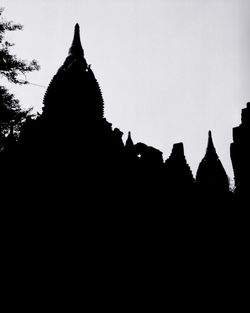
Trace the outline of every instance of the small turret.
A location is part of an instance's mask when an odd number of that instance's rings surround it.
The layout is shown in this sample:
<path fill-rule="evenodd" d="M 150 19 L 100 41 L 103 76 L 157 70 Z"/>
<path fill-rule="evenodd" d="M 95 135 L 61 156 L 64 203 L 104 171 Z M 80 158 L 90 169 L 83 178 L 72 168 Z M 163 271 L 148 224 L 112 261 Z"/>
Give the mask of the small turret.
<path fill-rule="evenodd" d="M 131 133 L 129 130 L 128 135 L 128 137 L 126 141 L 126 145 L 125 143 L 126 148 L 130 149 L 131 148 L 135 145 L 134 144 L 131 137 Z"/>

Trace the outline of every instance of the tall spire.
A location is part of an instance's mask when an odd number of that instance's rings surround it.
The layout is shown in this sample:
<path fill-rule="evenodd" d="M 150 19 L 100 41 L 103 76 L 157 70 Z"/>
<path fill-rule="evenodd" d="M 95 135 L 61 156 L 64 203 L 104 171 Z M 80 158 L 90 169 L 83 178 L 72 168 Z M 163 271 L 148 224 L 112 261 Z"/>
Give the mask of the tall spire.
<path fill-rule="evenodd" d="M 75 26 L 74 35 L 73 39 L 72 44 L 69 50 L 69 55 L 82 56 L 84 55 L 84 51 L 81 44 L 80 35 L 80 27 L 78 23 Z"/>
<path fill-rule="evenodd" d="M 218 158 L 218 156 L 215 149 L 212 138 L 212 134 L 210 130 L 209 129 L 208 136 L 208 142 L 207 146 L 206 153 L 205 157 L 208 158 L 212 157 L 217 158 Z"/>

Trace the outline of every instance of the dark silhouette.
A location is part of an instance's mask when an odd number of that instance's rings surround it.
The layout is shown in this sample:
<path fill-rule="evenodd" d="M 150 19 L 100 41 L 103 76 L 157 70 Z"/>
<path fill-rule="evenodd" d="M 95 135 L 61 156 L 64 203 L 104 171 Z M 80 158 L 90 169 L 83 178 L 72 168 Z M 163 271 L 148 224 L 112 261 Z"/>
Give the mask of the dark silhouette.
<path fill-rule="evenodd" d="M 5 188 L 9 191 L 13 189 L 14 195 L 16 186 L 13 182 L 18 180 L 20 178 L 16 169 L 17 165 L 20 171 L 19 155 L 16 152 L 20 131 L 27 118 L 31 117 L 31 109 L 23 109 L 13 94 L 4 86 L 0 85 L 0 167 L 1 177 L 0 188 L 2 195 L 2 203 L 4 203 L 4 199 L 6 195 Z M 27 83 L 26 78 L 24 81 L 25 74 L 40 69 L 37 61 L 33 60 L 30 62 L 20 59 L 14 54 L 12 52 L 10 47 L 14 46 L 14 44 L 10 42 L 5 38 L 6 32 L 16 31 L 22 29 L 22 25 L 13 23 L 12 21 L 7 21 L 2 18 L 3 8 L 0 8 L 0 77 L 6 79 L 11 83 L 22 85 Z M 13 183 L 8 184 L 8 180 Z"/>
<path fill-rule="evenodd" d="M 230 287 L 233 281 L 231 260 L 237 257 L 244 260 L 245 231 L 234 201 L 234 196 L 229 190 L 228 178 L 215 150 L 210 131 L 206 154 L 200 164 L 195 181 L 185 157 L 183 143 L 175 143 L 170 157 L 164 162 L 161 151 L 143 143 L 134 143 L 130 132 L 124 145 L 122 138 L 123 134 L 118 128 L 114 128 L 104 117 L 104 103 L 100 88 L 92 70 L 86 61 L 80 39 L 79 24 L 75 26 L 74 38 L 65 61 L 53 78 L 44 96 L 43 111 L 35 118 L 29 115 L 22 126 L 20 135 L 17 141 L 12 127 L 8 132 L 5 154 L 1 153 L 1 189 L 2 203 L 6 200 L 5 212 L 11 213 L 11 231 L 6 232 L 12 250 L 14 242 L 18 246 L 16 260 L 38 276 L 39 285 L 44 278 L 46 289 L 50 289 L 51 276 L 55 279 L 60 291 L 70 279 L 64 276 L 69 273 L 88 287 L 101 282 L 101 293 L 105 295 L 110 284 L 131 291 L 138 297 L 138 288 L 133 285 L 137 278 L 141 293 L 148 292 L 157 294 L 167 282 L 171 289 L 178 289 L 182 285 L 185 303 L 189 300 L 187 295 L 195 290 L 195 297 L 207 304 L 202 286 L 217 292 L 221 296 L 221 286 L 217 287 L 215 280 L 219 275 Z M 249 187 L 247 177 L 242 174 L 246 168 L 249 174 L 249 163 L 243 154 L 249 155 L 246 149 L 249 131 L 249 113 L 244 113 L 242 126 L 234 130 L 234 142 L 231 149 L 235 172 L 237 190 L 239 194 Z M 22 256 L 32 256 L 31 262 L 22 262 Z M 180 298 L 177 290 L 174 297 Z M 221 198 L 221 202 L 216 201 L 217 196 Z M 51 290 L 53 298 L 56 290 Z M 241 270 L 241 263 L 237 270 Z"/>
<path fill-rule="evenodd" d="M 219 196 L 220 195 L 225 194 L 229 192 L 229 183 L 227 175 L 219 158 L 217 154 L 213 143 L 211 130 L 208 134 L 208 142 L 207 146 L 206 153 L 199 166 L 197 171 L 196 178 L 196 182 L 200 192 L 205 192 L 211 195 Z"/>
<path fill-rule="evenodd" d="M 231 145 L 231 156 L 235 177 L 235 184 L 236 188 L 235 192 L 237 196 L 246 200 L 248 199 L 250 190 L 249 186 L 250 186 L 249 180 L 250 178 L 250 166 L 249 162 L 250 158 L 250 148 L 249 144 L 250 136 L 250 103 L 247 103 L 247 107 L 242 110 L 241 118 L 241 122 L 240 126 L 233 128 L 233 142 Z"/>
<path fill-rule="evenodd" d="M 165 183 L 169 190 L 176 193 L 183 194 L 183 193 L 193 195 L 194 187 L 195 182 L 190 168 L 185 159 L 183 143 L 177 143 L 173 145 L 172 153 L 169 158 L 165 162 Z"/>
<path fill-rule="evenodd" d="M 8 141 L 8 150 L 4 157 L 7 163 L 5 180 L 13 176 L 22 178 L 25 171 L 25 181 L 29 182 L 30 198 L 34 198 L 37 191 L 42 192 L 44 201 L 49 198 L 57 203 L 67 203 L 78 202 L 85 206 L 90 199 L 94 206 L 103 207 L 107 204 L 110 209 L 116 209 L 118 204 L 115 198 L 124 199 L 123 203 L 128 205 L 132 202 L 138 208 L 132 214 L 140 214 L 140 207 L 147 205 L 162 207 L 162 202 L 168 197 L 182 207 L 187 206 L 188 202 L 183 206 L 183 199 L 188 199 L 193 206 L 200 201 L 201 195 L 208 194 L 212 197 L 222 196 L 230 200 L 233 195 L 229 190 L 228 177 L 216 153 L 210 131 L 206 154 L 199 166 L 195 180 L 185 158 L 183 144 L 179 143 L 174 145 L 170 157 L 164 162 L 161 151 L 142 143 L 134 143 L 129 132 L 125 145 L 122 139 L 123 133 L 117 128 L 113 129 L 111 124 L 104 118 L 104 102 L 99 85 L 90 66 L 86 61 L 80 39 L 80 27 L 76 24 L 72 43 L 67 56 L 63 64 L 52 79 L 44 97 L 42 113 L 35 118 L 31 116 L 26 118 L 26 122 L 22 127 L 20 137 L 17 141 L 13 130 L 9 132 Z M 12 162 L 14 155 L 19 157 L 20 163 Z M 130 190 L 125 198 L 124 190 Z"/>

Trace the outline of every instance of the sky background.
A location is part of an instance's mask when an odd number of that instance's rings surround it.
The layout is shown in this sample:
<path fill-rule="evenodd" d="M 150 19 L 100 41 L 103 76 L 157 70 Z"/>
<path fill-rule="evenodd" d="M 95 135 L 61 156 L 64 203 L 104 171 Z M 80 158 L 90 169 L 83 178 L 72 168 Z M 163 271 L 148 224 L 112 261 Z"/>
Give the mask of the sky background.
<path fill-rule="evenodd" d="M 72 41 L 74 26 L 78 21 L 81 28 L 81 37 L 86 59 L 94 72 L 102 90 L 105 104 L 106 119 L 125 133 L 122 139 L 126 140 L 127 132 L 131 131 L 134 142 L 140 141 L 157 148 L 163 152 L 165 160 L 170 155 L 173 143 L 184 142 L 185 155 L 194 175 L 206 149 L 208 129 L 212 131 L 215 147 L 228 175 L 233 179 L 233 172 L 230 157 L 230 144 L 232 140 L 232 128 L 240 124 L 241 110 L 250 99 L 250 0 L 244 0 L 21 0 L 2 0 L 0 6 L 5 8 L 3 15 L 6 19 L 25 25 L 23 31 L 9 32 L 6 37 L 16 45 L 11 49 L 18 57 L 29 60 L 37 59 L 41 67 L 39 72 L 27 74 L 28 81 L 44 86 L 48 85 L 53 76 L 64 61 Z M 20 86 L 7 85 L 25 107 L 33 106 L 35 111 L 41 111 L 42 101 L 46 89 L 32 85 Z M 7 84 L 2 77 L 1 84 Z"/>

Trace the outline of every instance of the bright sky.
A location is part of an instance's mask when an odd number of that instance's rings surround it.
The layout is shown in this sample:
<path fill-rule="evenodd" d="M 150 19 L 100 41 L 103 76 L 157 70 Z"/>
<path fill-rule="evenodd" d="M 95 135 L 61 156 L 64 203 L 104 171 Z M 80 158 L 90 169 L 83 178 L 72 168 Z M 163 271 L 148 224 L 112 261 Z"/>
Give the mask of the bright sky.
<path fill-rule="evenodd" d="M 170 155 L 173 143 L 184 141 L 185 155 L 194 175 L 206 149 L 208 129 L 212 131 L 215 147 L 228 175 L 232 178 L 233 174 L 230 157 L 230 144 L 232 140 L 232 128 L 239 125 L 241 110 L 250 99 L 250 23 L 249 18 L 250 0 L 34 0 L 2 0 L 0 6 L 5 7 L 4 17 L 24 25 L 24 30 L 8 33 L 8 38 L 16 44 L 13 50 L 19 57 L 30 60 L 36 58 L 42 67 L 39 72 L 26 75 L 30 82 L 46 86 L 63 62 L 72 41 L 74 26 L 76 22 L 80 23 L 82 43 L 87 61 L 91 66 L 98 80 L 104 96 L 106 118 L 123 132 L 126 141 L 127 131 L 131 131 L 134 142 L 141 141 L 162 150 L 165 159 Z M 33 106 L 36 111 L 42 108 L 42 99 L 46 89 L 31 85 L 22 87 L 10 86 L 11 90 L 24 106 Z"/>

